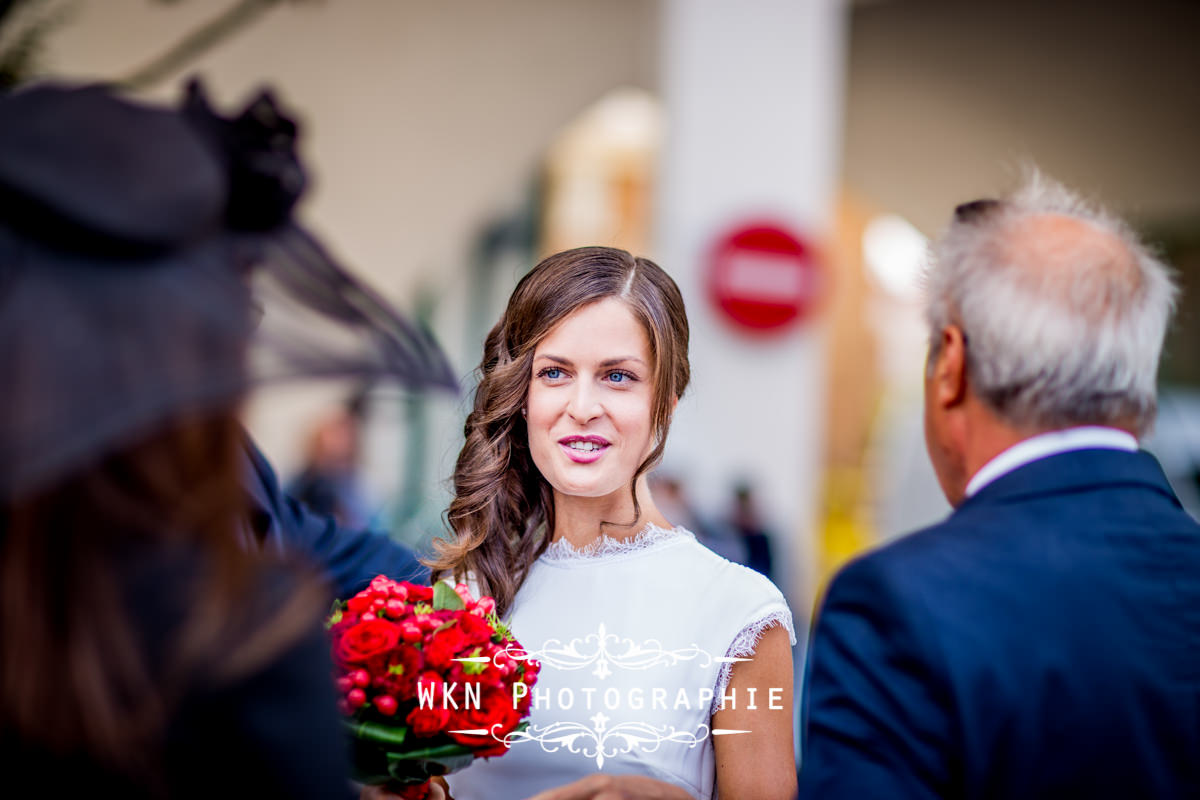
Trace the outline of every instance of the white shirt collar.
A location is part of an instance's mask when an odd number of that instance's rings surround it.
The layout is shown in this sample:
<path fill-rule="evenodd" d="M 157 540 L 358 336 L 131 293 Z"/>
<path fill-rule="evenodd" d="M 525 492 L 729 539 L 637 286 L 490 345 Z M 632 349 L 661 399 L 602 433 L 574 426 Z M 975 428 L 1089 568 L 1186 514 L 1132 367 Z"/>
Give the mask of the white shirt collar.
<path fill-rule="evenodd" d="M 1014 445 L 997 455 L 976 472 L 967 485 L 965 495 L 969 497 L 981 490 L 984 486 L 1024 465 L 1049 456 L 1074 450 L 1097 448 L 1124 450 L 1136 452 L 1139 448 L 1136 438 L 1127 432 L 1113 428 L 1097 426 L 1082 426 L 1035 435 Z"/>

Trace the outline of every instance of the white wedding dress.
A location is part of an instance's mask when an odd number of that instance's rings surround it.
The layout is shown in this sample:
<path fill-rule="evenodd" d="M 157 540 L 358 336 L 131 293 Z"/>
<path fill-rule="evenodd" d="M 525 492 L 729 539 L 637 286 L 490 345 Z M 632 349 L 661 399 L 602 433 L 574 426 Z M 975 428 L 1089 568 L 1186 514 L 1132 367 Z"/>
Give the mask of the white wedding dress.
<path fill-rule="evenodd" d="M 528 729 L 515 739 L 507 755 L 477 761 L 447 778 L 454 800 L 519 800 L 596 772 L 645 775 L 678 785 L 700 800 L 714 797 L 715 772 L 710 715 L 721 706 L 732 663 L 721 658 L 751 656 L 764 629 L 782 624 L 795 644 L 792 616 L 781 593 L 766 577 L 707 550 L 686 529 L 649 526 L 631 540 L 619 541 L 606 537 L 582 552 L 563 541 L 554 542 L 534 564 L 517 594 L 510 615 L 513 635 L 541 664 Z M 738 696 L 724 700 L 770 713 L 771 698 L 760 693 L 756 697 Z"/>

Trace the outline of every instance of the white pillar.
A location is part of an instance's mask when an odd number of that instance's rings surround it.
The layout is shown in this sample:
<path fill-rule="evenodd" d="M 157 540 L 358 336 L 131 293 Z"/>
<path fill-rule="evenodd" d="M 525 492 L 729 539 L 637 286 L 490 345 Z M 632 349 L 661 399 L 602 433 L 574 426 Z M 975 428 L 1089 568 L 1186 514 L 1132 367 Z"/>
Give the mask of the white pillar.
<path fill-rule="evenodd" d="M 770 337 L 745 335 L 727 324 L 708 298 L 705 286 L 707 249 L 731 225 L 764 217 L 780 221 L 808 240 L 822 245 L 830 231 L 838 169 L 847 7 L 843 0 L 663 0 L 662 88 L 668 122 L 658 208 L 658 259 L 681 286 L 690 315 L 693 382 L 675 417 L 664 466 L 685 478 L 689 496 L 702 511 L 721 514 L 730 506 L 733 480 L 750 478 L 773 525 L 777 584 L 790 596 L 798 624 L 807 618 L 810 603 L 812 556 L 822 464 L 825 379 L 824 327 L 819 310 L 797 325 Z"/>

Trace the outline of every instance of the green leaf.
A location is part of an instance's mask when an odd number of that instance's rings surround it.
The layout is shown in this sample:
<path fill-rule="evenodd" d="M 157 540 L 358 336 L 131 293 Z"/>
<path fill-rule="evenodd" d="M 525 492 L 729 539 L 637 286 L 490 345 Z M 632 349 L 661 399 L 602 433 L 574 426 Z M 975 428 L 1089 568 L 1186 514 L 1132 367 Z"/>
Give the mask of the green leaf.
<path fill-rule="evenodd" d="M 472 748 L 456 743 L 447 743 L 424 748 L 400 752 L 389 752 L 389 760 L 436 760 L 440 761 L 465 755 L 472 756 L 474 752 Z"/>
<path fill-rule="evenodd" d="M 368 721 L 343 720 L 343 724 L 353 737 L 362 740 L 392 747 L 402 745 L 406 738 L 408 731 L 407 726 L 390 726 Z"/>
<path fill-rule="evenodd" d="M 433 606 L 434 610 L 445 610 L 460 611 L 466 608 L 464 601 L 447 581 L 440 581 L 434 585 L 433 594 Z"/>

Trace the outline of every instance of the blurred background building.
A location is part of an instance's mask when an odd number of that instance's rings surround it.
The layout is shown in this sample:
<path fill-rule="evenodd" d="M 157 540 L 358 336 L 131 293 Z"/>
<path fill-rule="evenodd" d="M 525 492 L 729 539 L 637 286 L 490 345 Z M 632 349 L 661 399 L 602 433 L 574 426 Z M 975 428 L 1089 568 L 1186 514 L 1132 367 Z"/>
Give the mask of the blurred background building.
<path fill-rule="evenodd" d="M 716 550 L 762 564 L 761 533 L 769 543 L 769 569 L 803 622 L 825 578 L 844 558 L 947 513 L 924 452 L 920 407 L 925 339 L 918 278 L 925 238 L 935 234 L 956 203 L 1006 189 L 1026 161 L 1109 205 L 1139 226 L 1179 269 L 1185 299 L 1167 350 L 1159 430 L 1145 445 L 1160 455 L 1187 506 L 1200 510 L 1200 72 L 1200 4 L 1187 1 L 959 3 L 949 0 L 476 0 L 19 0 L 0 29 L 0 49 L 20 53 L 23 74 L 125 81 L 145 97 L 177 98 L 187 75 L 202 74 L 217 102 L 232 105 L 266 83 L 304 117 L 303 147 L 316 185 L 302 214 L 347 263 L 429 324 L 456 364 L 466 393 L 462 399 L 411 398 L 383 389 L 282 387 L 259 392 L 245 411 L 248 425 L 286 477 L 303 471 L 307 433 L 353 397 L 357 408 L 356 474 L 382 523 L 418 549 L 444 530 L 441 517 L 483 338 L 517 279 L 544 254 L 583 244 L 613 244 L 656 259 L 681 283 L 693 327 L 694 386 L 681 404 L 659 479 Z"/>

